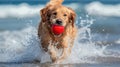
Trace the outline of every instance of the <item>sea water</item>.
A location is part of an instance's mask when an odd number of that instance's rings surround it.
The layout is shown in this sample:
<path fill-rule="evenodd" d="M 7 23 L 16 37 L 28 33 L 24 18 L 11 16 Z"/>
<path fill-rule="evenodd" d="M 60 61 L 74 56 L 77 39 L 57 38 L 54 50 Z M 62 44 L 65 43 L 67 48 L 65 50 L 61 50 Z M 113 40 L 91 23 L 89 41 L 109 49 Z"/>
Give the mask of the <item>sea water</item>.
<path fill-rule="evenodd" d="M 77 17 L 75 23 L 78 29 L 77 36 L 75 40 L 71 55 L 66 59 L 64 61 L 62 64 L 76 64 L 86 63 L 90 64 L 109 63 L 119 63 L 120 61 L 120 33 L 119 27 L 120 23 L 120 14 L 119 10 L 120 5 L 109 5 L 103 4 L 99 2 L 93 2 L 93 3 L 82 5 L 84 4 L 71 3 L 73 4 L 65 4 L 63 5 L 68 6 L 74 9 L 77 14 Z M 37 35 L 38 28 L 38 24 L 40 23 L 41 18 L 39 12 L 45 5 L 31 5 L 24 3 L 23 4 L 15 5 L 0 5 L 0 62 L 8 63 L 9 62 L 32 62 L 35 60 L 40 60 L 41 63 L 51 62 L 49 55 L 43 51 L 40 47 L 40 41 Z M 102 10 L 106 9 L 105 10 L 105 11 Z"/>

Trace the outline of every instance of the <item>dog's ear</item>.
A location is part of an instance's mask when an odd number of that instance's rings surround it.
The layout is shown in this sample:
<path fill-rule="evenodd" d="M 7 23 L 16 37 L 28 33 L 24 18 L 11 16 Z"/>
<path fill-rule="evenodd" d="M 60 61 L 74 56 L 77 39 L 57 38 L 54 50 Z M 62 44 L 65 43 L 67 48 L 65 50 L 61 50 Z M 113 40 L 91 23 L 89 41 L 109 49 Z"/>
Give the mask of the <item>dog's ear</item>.
<path fill-rule="evenodd" d="M 43 22 L 45 22 L 49 20 L 50 16 L 50 12 L 49 7 L 47 7 L 42 9 L 41 8 L 40 13 L 42 21 Z"/>
<path fill-rule="evenodd" d="M 40 10 L 40 13 L 42 22 L 45 22 L 46 20 L 46 10 L 48 9 L 44 8 Z"/>
<path fill-rule="evenodd" d="M 72 23 L 73 28 L 75 23 L 74 24 L 76 16 L 76 15 L 75 11 L 70 8 L 68 8 L 70 11 L 70 18 L 69 16 L 70 20 L 69 22 Z"/>

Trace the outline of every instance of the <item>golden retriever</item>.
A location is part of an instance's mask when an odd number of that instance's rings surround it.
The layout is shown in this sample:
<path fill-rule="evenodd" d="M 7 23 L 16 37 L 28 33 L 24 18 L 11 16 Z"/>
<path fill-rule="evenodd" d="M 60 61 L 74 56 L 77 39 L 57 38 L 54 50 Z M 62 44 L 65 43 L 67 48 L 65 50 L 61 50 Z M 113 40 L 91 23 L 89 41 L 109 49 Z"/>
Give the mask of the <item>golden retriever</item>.
<path fill-rule="evenodd" d="M 71 52 L 73 46 L 74 40 L 76 36 L 77 31 L 74 21 L 75 23 L 75 19 L 76 15 L 74 11 L 70 8 L 66 7 L 62 5 L 63 0 L 52 0 L 46 5 L 47 6 L 40 11 L 41 17 L 41 21 L 39 25 L 38 31 L 38 35 L 40 39 L 42 48 L 44 49 L 44 51 L 49 53 L 50 55 L 50 59 L 51 57 L 52 62 L 57 63 L 58 63 L 62 62 L 65 58 L 69 56 Z M 65 29 L 63 33 L 59 35 L 55 35 L 51 30 L 51 26 L 54 24 L 60 25 L 65 27 Z"/>

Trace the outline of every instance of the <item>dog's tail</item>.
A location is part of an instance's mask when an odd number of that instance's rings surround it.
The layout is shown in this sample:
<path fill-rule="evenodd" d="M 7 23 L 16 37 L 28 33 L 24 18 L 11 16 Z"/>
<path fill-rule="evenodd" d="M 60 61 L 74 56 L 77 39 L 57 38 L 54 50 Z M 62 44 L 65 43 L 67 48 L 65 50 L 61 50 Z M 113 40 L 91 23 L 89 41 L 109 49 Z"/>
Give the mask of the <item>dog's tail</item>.
<path fill-rule="evenodd" d="M 63 4 L 61 3 L 65 0 L 49 0 L 51 1 L 47 4 L 52 5 L 58 5 Z"/>

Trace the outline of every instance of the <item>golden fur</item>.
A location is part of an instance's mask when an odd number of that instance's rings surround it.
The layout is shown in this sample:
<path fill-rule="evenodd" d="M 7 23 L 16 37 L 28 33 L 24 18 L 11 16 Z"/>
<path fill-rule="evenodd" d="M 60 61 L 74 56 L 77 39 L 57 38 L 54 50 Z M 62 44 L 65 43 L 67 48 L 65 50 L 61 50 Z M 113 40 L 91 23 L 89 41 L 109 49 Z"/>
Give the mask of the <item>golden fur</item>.
<path fill-rule="evenodd" d="M 50 56 L 52 60 L 52 62 L 59 63 L 63 61 L 71 52 L 74 41 L 76 34 L 77 30 L 75 25 L 74 23 L 76 15 L 74 11 L 70 8 L 66 7 L 62 5 L 63 0 L 51 0 L 47 5 L 47 6 L 40 11 L 41 17 L 41 21 L 39 25 L 38 34 L 39 37 L 41 41 L 41 45 L 44 50 L 44 51 L 49 52 Z M 61 19 L 62 23 L 63 21 L 62 26 L 66 27 L 65 28 L 65 31 L 60 35 L 55 35 L 51 30 L 51 25 L 54 24 L 55 24 L 56 19 Z M 58 50 L 62 50 L 61 52 Z M 57 55 L 62 54 L 59 56 Z"/>

